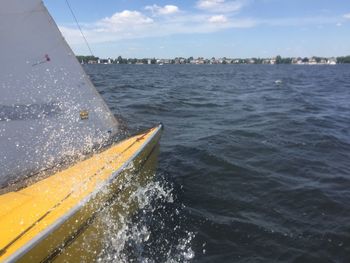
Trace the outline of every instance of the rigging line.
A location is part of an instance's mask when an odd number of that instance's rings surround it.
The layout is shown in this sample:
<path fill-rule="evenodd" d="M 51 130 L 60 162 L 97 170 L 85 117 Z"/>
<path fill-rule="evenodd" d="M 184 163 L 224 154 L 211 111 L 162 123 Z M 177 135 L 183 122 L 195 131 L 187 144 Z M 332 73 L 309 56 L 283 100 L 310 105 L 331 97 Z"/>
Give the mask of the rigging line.
<path fill-rule="evenodd" d="M 70 5 L 68 0 L 65 0 L 66 3 L 74 19 L 81 34 L 86 44 L 91 55 L 94 56 L 90 46 L 86 38 L 78 21 Z"/>

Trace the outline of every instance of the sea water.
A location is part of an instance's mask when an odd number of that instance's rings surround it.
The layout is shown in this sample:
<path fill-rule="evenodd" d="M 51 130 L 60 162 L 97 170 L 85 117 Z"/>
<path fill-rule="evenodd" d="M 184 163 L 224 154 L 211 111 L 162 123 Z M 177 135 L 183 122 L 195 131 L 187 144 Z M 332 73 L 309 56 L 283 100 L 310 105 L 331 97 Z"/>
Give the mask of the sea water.
<path fill-rule="evenodd" d="M 112 111 L 127 127 L 128 133 L 138 132 L 161 121 L 165 126 L 155 180 L 143 188 L 135 196 L 142 204 L 139 213 L 125 220 L 123 226 L 115 230 L 107 224 L 105 251 L 100 260 L 126 262 L 338 262 L 350 262 L 350 65 L 327 66 L 293 65 L 165 65 L 161 67 L 154 65 L 86 65 L 85 69 Z"/>

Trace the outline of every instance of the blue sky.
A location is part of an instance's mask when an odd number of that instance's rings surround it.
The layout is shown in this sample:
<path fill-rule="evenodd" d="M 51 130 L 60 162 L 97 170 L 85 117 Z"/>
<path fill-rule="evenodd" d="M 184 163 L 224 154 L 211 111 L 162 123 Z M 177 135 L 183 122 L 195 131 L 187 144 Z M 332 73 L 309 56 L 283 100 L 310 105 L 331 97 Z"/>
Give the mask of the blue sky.
<path fill-rule="evenodd" d="M 287 56 L 333 56 L 350 55 L 350 0 L 185 0 L 181 1 L 177 0 L 105 0 L 101 1 L 77 0 L 69 0 L 74 12 L 80 23 L 93 51 L 94 55 L 102 57 L 151 57 L 165 58 L 198 56 L 209 57 L 270 57 L 278 55 Z M 65 1 L 43 0 L 68 42 L 76 53 L 85 55 L 89 54 L 88 50 L 68 8 Z"/>

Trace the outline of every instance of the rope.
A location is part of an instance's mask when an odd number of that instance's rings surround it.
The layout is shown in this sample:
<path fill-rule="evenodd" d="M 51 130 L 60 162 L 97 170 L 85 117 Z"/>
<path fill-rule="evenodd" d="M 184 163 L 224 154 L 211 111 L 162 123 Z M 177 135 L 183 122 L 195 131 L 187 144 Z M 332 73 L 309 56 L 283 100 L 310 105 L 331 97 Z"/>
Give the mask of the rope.
<path fill-rule="evenodd" d="M 80 26 L 78 21 L 68 1 L 69 0 L 65 0 L 66 3 L 68 7 L 69 8 L 72 15 L 81 34 L 89 51 L 92 57 L 93 56 L 94 56 L 89 44 L 82 30 L 81 26 Z"/>

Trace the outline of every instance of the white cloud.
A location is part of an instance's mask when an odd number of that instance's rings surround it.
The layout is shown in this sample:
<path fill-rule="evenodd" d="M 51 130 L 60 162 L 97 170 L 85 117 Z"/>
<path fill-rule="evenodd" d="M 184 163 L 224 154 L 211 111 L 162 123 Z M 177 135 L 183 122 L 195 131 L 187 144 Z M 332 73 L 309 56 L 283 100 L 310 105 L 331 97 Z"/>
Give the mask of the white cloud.
<path fill-rule="evenodd" d="M 163 7 L 159 6 L 155 4 L 151 6 L 146 6 L 145 8 L 146 10 L 150 10 L 154 15 L 167 15 L 174 14 L 179 12 L 179 8 L 177 6 L 173 5 L 166 5 Z"/>
<path fill-rule="evenodd" d="M 341 27 L 342 25 L 342 23 L 338 22 L 336 25 L 336 26 Z"/>
<path fill-rule="evenodd" d="M 84 33 L 89 41 L 93 43 L 99 43 L 117 40 L 120 39 L 133 38 L 137 34 L 143 31 L 147 32 L 151 28 L 154 26 L 154 21 L 152 18 L 148 17 L 137 11 L 124 10 L 124 11 L 115 13 L 111 17 L 107 17 L 93 23 L 86 24 L 82 24 Z M 82 41 L 82 37 L 79 31 L 75 28 L 64 26 L 60 26 L 60 30 L 67 40 L 72 44 L 80 44 Z"/>
<path fill-rule="evenodd" d="M 215 32 L 229 28 L 247 28 L 255 26 L 256 22 L 251 19 L 236 19 L 222 15 L 197 14 L 191 13 L 180 13 L 179 15 L 170 17 L 158 16 L 151 18 L 137 11 L 130 11 L 126 10 L 92 23 L 82 25 L 83 32 L 90 43 L 100 43 L 113 42 L 125 39 L 132 39 L 154 37 L 160 37 L 172 35 L 183 34 L 210 33 Z M 78 29 L 68 26 L 60 26 L 60 29 L 64 36 L 70 44 L 79 45 L 83 43 L 82 37 Z"/>
<path fill-rule="evenodd" d="M 113 27 L 118 26 L 129 25 L 141 25 L 150 24 L 154 22 L 153 19 L 148 17 L 137 11 L 133 11 L 125 10 L 119 13 L 118 12 L 114 14 L 110 17 L 105 18 L 100 21 L 100 23 Z"/>
<path fill-rule="evenodd" d="M 227 29 L 238 28 L 251 28 L 256 26 L 279 27 L 291 27 L 289 26 L 300 27 L 311 25 L 316 26 L 329 24 L 336 25 L 339 21 L 339 17 L 332 17 L 328 16 L 324 17 L 294 17 L 262 19 L 246 18 L 240 18 L 228 13 L 214 14 L 206 12 L 179 12 L 173 16 L 155 15 L 152 18 L 138 11 L 125 10 L 91 23 L 82 24 L 82 28 L 86 37 L 91 44 L 100 43 L 114 42 L 127 39 L 158 37 L 183 34 L 202 34 L 216 32 Z M 60 26 L 61 31 L 69 43 L 73 45 L 82 45 L 83 39 L 79 31 L 74 26 Z M 176 9 L 160 7 L 170 13 Z M 229 3 L 223 0 L 216 0 L 216 3 Z"/>
<path fill-rule="evenodd" d="M 237 12 L 243 8 L 247 3 L 247 1 L 245 0 L 198 0 L 196 5 L 198 9 L 205 10 L 211 12 L 217 12 L 226 13 Z"/>
<path fill-rule="evenodd" d="M 343 18 L 350 19 L 350 13 L 348 13 L 342 16 L 345 17 Z"/>
<path fill-rule="evenodd" d="M 223 3 L 225 1 L 223 0 L 199 0 L 197 3 L 197 7 L 201 9 L 209 9 L 214 7 L 218 5 Z"/>
<path fill-rule="evenodd" d="M 217 24 L 227 23 L 228 21 L 227 17 L 223 15 L 214 15 L 216 16 L 211 16 L 208 21 L 212 23 L 219 23 Z"/>

